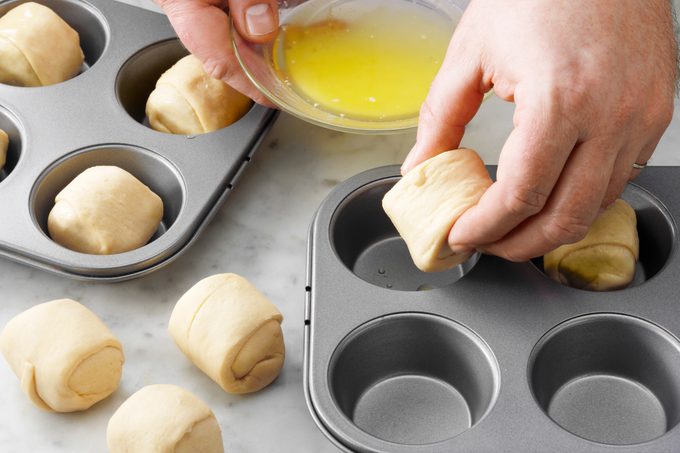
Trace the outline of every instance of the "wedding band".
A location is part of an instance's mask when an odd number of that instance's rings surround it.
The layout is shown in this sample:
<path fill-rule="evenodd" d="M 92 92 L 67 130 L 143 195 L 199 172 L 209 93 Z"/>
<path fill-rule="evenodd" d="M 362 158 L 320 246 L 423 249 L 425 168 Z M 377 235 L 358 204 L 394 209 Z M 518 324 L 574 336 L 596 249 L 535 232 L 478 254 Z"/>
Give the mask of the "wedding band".
<path fill-rule="evenodd" d="M 632 165 L 634 169 L 641 170 L 645 168 L 647 164 L 646 162 L 642 164 L 634 163 Z"/>

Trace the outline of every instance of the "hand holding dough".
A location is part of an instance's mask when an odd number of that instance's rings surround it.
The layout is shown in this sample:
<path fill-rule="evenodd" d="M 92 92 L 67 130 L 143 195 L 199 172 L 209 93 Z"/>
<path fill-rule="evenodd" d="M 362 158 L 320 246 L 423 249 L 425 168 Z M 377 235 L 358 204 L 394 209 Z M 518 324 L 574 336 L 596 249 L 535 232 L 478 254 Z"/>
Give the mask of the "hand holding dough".
<path fill-rule="evenodd" d="M 9 138 L 6 132 L 0 129 L 0 171 L 5 166 L 7 153 L 9 142 Z"/>
<path fill-rule="evenodd" d="M 561 246 L 544 256 L 544 270 L 549 277 L 556 281 L 569 286 L 595 291 L 605 291 L 623 288 L 629 285 L 634 277 L 636 263 L 639 257 L 639 242 L 636 223 L 636 214 L 632 207 L 623 200 L 618 199 L 595 219 L 585 238 L 578 242 Z"/>
<path fill-rule="evenodd" d="M 52 239 L 65 247 L 79 252 L 93 254 L 112 254 L 126 252 L 140 247 L 146 244 L 156 231 L 163 217 L 163 204 L 160 198 L 146 186 L 132 175 L 124 170 L 114 166 L 97 166 L 85 170 L 63 189 L 55 198 L 55 204 L 48 217 L 48 230 Z"/>
<path fill-rule="evenodd" d="M 84 60 L 78 33 L 48 7 L 29 1 L 14 8 L 0 18 L 0 83 L 31 87 L 51 85 L 67 80 L 77 75 Z"/>
<path fill-rule="evenodd" d="M 448 247 L 448 237 L 457 220 L 466 210 L 475 205 L 492 182 L 482 160 L 475 151 L 468 149 L 459 149 L 442 153 L 422 163 L 410 171 L 384 196 L 382 204 L 385 211 L 406 243 L 412 258 L 418 268 L 426 272 L 441 271 L 455 267 L 469 258 L 472 253 L 455 254 Z"/>
<path fill-rule="evenodd" d="M 111 453 L 220 453 L 224 452 L 220 428 L 214 415 L 207 405 L 190 392 L 173 385 L 151 385 L 141 389 L 128 398 L 111 417 L 107 429 L 107 445 Z"/>
<path fill-rule="evenodd" d="M 146 113 L 152 128 L 158 131 L 175 134 L 200 134 L 214 131 L 225 127 L 237 121 L 251 108 L 252 101 L 222 81 L 213 78 L 204 71 L 202 63 L 196 57 L 189 55 L 180 60 L 160 77 L 153 92 L 149 96 L 146 107 Z"/>
<path fill-rule="evenodd" d="M 21 382 L 21 388 L 36 406 L 42 409 L 63 412 L 84 410 L 113 393 L 119 385 L 124 359 L 121 344 L 98 317 L 84 306 L 72 300 L 62 299 L 37 305 L 21 313 L 8 322 L 0 337 L 0 350 Z"/>
<path fill-rule="evenodd" d="M 226 391 L 232 393 L 244 393 L 255 392 L 270 384 L 278 375 L 283 365 L 285 352 L 281 326 L 282 316 L 275 306 L 246 279 L 234 274 L 218 274 L 201 280 L 180 298 L 172 313 L 169 324 L 169 332 L 179 347 L 190 360 L 216 382 Z"/>

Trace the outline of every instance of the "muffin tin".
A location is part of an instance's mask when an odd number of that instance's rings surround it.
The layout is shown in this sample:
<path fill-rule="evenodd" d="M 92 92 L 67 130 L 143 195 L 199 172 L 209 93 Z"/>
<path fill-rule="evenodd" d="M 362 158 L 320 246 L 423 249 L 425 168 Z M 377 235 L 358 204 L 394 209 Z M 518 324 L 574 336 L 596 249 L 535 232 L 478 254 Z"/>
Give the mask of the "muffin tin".
<path fill-rule="evenodd" d="M 425 275 L 415 268 L 402 241 L 381 207 L 382 196 L 399 180 L 399 167 L 389 166 L 364 172 L 339 185 L 320 206 L 310 230 L 305 313 L 305 350 L 304 385 L 309 409 L 319 428 L 342 450 L 365 452 L 676 452 L 680 450 L 680 301 L 677 290 L 680 279 L 676 218 L 680 213 L 680 196 L 675 183 L 680 176 L 680 167 L 653 167 L 645 169 L 634 184 L 628 184 L 623 196 L 637 212 L 641 254 L 636 279 L 628 289 L 598 293 L 566 287 L 547 278 L 539 260 L 519 264 L 479 254 L 454 270 Z"/>
<path fill-rule="evenodd" d="M 80 75 L 63 83 L 45 87 L 29 88 L 0 85 L 0 127 L 8 132 L 10 139 L 7 165 L 0 175 L 0 209 L 4 213 L 0 225 L 0 255 L 31 266 L 74 278 L 113 281 L 130 279 L 153 271 L 177 258 L 201 232 L 230 192 L 276 116 L 275 111 L 256 105 L 236 123 L 216 132 L 193 136 L 163 134 L 147 127 L 144 110 L 147 98 L 161 74 L 187 53 L 164 15 L 108 0 L 36 0 L 55 11 L 80 34 L 85 61 Z M 56 194 L 80 172 L 93 165 L 117 165 L 135 175 L 163 199 L 165 211 L 162 225 L 147 246 L 126 253 L 104 256 L 80 254 L 54 243 L 47 234 L 46 220 Z M 1 2 L 0 16 L 24 1 Z"/>

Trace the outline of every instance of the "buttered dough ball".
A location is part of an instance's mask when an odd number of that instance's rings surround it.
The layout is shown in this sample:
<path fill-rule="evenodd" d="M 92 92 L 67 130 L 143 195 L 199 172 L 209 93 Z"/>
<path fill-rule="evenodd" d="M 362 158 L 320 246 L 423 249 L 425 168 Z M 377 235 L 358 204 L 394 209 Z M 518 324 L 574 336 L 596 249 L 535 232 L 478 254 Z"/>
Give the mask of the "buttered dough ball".
<path fill-rule="evenodd" d="M 7 152 L 9 144 L 9 138 L 6 132 L 0 129 L 0 170 L 2 170 L 6 162 Z"/>
<path fill-rule="evenodd" d="M 125 401 L 112 416 L 107 426 L 107 445 L 111 453 L 220 453 L 224 452 L 220 428 L 214 415 L 206 404 L 190 392 L 174 385 L 149 385 L 136 392 Z"/>
<path fill-rule="evenodd" d="M 220 80 L 214 79 L 204 71 L 202 63 L 196 57 L 189 55 L 180 60 L 160 77 L 153 92 L 149 96 L 146 107 L 146 113 L 152 128 L 158 131 L 175 134 L 200 134 L 214 131 L 225 127 L 237 121 L 251 108 L 252 101 Z"/>
<path fill-rule="evenodd" d="M 544 272 L 554 280 L 569 286 L 594 291 L 603 291 L 619 289 L 628 286 L 634 278 L 636 263 L 639 257 L 639 243 L 635 210 L 623 200 L 618 199 L 596 218 L 585 238 L 578 242 L 561 246 L 544 256 Z"/>
<path fill-rule="evenodd" d="M 283 366 L 285 351 L 281 327 L 282 315 L 275 306 L 246 279 L 234 274 L 218 274 L 201 280 L 180 298 L 172 313 L 169 324 L 169 332 L 179 347 L 189 359 L 227 392 L 240 394 L 258 391 L 273 382 Z"/>
<path fill-rule="evenodd" d="M 84 60 L 78 33 L 48 7 L 29 1 L 14 8 L 0 18 L 0 83 L 31 87 L 52 85 L 69 79 L 77 75 Z"/>
<path fill-rule="evenodd" d="M 48 230 L 52 239 L 63 246 L 78 252 L 103 255 L 121 253 L 139 248 L 146 244 L 156 231 L 163 217 L 163 204 L 160 198 L 145 185 L 127 171 L 115 166 L 96 166 L 85 170 L 63 189 L 55 198 L 55 204 L 48 217 Z"/>
<path fill-rule="evenodd" d="M 0 336 L 0 350 L 20 381 L 21 388 L 35 405 L 41 409 L 62 412 L 67 412 L 84 410 L 107 397 L 117 389 L 121 376 L 124 357 L 121 344 L 100 319 L 87 308 L 73 300 L 61 299 L 37 305 L 21 313 L 9 321 Z"/>
<path fill-rule="evenodd" d="M 458 218 L 468 209 L 475 205 L 492 182 L 482 160 L 475 151 L 468 149 L 459 149 L 442 153 L 422 163 L 407 173 L 384 197 L 382 202 L 383 208 L 406 243 L 414 263 L 421 270 L 427 272 L 441 271 L 455 267 L 468 259 L 472 253 L 453 253 L 448 246 L 448 237 Z"/>

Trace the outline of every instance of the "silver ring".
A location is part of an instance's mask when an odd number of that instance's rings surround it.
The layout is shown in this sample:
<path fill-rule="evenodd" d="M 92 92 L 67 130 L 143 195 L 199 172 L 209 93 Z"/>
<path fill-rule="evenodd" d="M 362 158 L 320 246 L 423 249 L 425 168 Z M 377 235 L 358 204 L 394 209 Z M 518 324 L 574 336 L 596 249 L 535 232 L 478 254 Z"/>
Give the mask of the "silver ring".
<path fill-rule="evenodd" d="M 632 164 L 632 167 L 635 169 L 640 170 L 644 169 L 647 165 L 646 161 L 645 163 L 641 164 L 635 163 Z"/>

